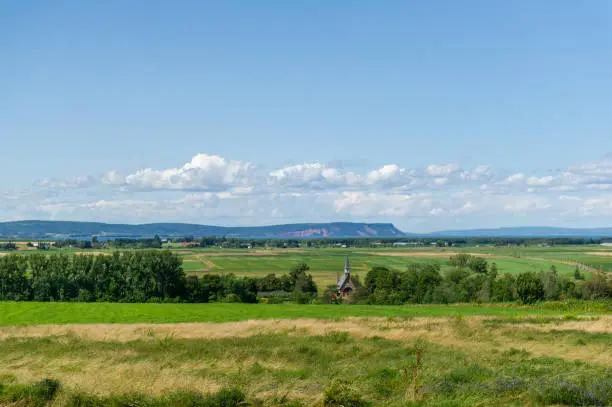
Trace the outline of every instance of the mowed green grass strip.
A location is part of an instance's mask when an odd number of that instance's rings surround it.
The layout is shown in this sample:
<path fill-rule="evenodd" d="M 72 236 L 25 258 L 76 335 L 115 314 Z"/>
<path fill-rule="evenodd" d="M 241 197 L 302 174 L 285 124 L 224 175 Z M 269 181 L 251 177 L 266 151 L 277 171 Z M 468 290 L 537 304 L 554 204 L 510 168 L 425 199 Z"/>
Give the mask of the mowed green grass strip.
<path fill-rule="evenodd" d="M 349 305 L 251 304 L 225 304 L 221 303 L 199 304 L 143 304 L 121 303 L 74 303 L 0 302 L 0 325 L 59 324 L 126 323 L 175 323 L 198 322 L 223 322 L 247 320 L 270 319 L 368 317 L 438 317 L 464 315 L 503 316 L 536 315 L 559 315 L 563 312 L 543 309 L 536 307 L 514 307 L 491 305 L 416 305 L 394 306 Z"/>

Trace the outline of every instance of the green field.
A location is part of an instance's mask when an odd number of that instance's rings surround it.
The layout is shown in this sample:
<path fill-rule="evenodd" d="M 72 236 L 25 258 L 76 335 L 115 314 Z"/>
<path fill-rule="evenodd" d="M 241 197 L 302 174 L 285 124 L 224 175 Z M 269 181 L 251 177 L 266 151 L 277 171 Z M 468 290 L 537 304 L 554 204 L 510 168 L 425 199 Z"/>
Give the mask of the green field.
<path fill-rule="evenodd" d="M 522 247 L 508 247 L 476 246 L 453 248 L 342 248 L 249 250 L 245 249 L 187 249 L 175 246 L 170 248 L 183 258 L 183 268 L 187 274 L 200 275 L 207 273 L 231 273 L 241 276 L 262 277 L 271 273 L 279 275 L 286 274 L 297 262 L 306 262 L 310 267 L 310 272 L 321 291 L 329 284 L 335 284 L 337 274 L 343 272 L 345 255 L 349 255 L 353 274 L 363 279 L 369 269 L 375 266 L 382 266 L 404 271 L 410 263 L 421 262 L 434 262 L 440 264 L 443 273 L 451 269 L 447 259 L 456 252 L 463 252 L 485 256 L 489 264 L 496 262 L 499 275 L 506 273 L 517 274 L 528 271 L 534 272 L 547 271 L 554 265 L 561 276 L 572 278 L 576 262 L 612 273 L 612 249 L 596 245 L 541 247 L 534 246 Z M 80 254 L 93 253 L 110 253 L 110 250 L 83 250 L 67 248 L 52 250 L 48 253 Z M 18 251 L 24 254 L 34 254 L 38 251 Z M 591 277 L 588 271 L 583 273 L 587 279 Z"/>
<path fill-rule="evenodd" d="M 349 255 L 353 274 L 363 279 L 370 268 L 377 266 L 382 266 L 401 270 L 405 270 L 410 263 L 423 262 L 439 263 L 443 272 L 452 269 L 447 260 L 452 254 L 452 250 L 434 249 L 393 250 L 375 249 L 313 249 L 263 253 L 244 250 L 230 250 L 220 249 L 198 250 L 176 250 L 184 259 L 184 269 L 188 274 L 217 273 L 231 273 L 241 276 L 249 276 L 262 277 L 270 273 L 285 274 L 298 262 L 306 262 L 310 267 L 310 272 L 320 289 L 336 282 L 336 275 L 343 272 L 345 256 Z M 560 275 L 572 276 L 575 266 L 560 263 L 563 257 L 537 257 L 537 253 L 524 257 L 511 257 L 509 252 L 492 253 L 474 250 L 469 252 L 486 254 L 489 263 L 495 262 L 499 273 L 516 274 L 527 271 L 538 272 L 542 270 L 548 271 L 554 264 Z"/>
<path fill-rule="evenodd" d="M 488 304 L 480 306 L 470 305 L 415 305 L 393 306 L 349 305 L 252 304 L 227 304 L 221 303 L 199 304 L 137 304 L 115 303 L 72 303 L 0 302 L 0 326 L 36 324 L 77 324 L 100 323 L 173 323 L 196 322 L 220 322 L 267 319 L 315 318 L 332 319 L 351 317 L 441 317 L 461 315 L 508 316 L 531 315 L 561 315 L 564 311 L 556 311 L 537 306 L 517 306 Z"/>

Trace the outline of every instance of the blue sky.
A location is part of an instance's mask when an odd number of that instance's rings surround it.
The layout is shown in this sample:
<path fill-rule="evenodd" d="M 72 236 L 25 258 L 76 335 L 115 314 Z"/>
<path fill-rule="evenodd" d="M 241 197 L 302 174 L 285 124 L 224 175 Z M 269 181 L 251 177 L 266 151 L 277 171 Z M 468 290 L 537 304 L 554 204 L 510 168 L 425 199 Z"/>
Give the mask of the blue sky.
<path fill-rule="evenodd" d="M 109 1 L 101 2 L 8 0 L 0 4 L 0 221 L 35 218 L 129 222 L 181 221 L 222 225 L 341 220 L 393 222 L 406 231 L 525 225 L 612 226 L 612 34 L 612 4 L 608 1 L 320 1 L 178 1 Z"/>

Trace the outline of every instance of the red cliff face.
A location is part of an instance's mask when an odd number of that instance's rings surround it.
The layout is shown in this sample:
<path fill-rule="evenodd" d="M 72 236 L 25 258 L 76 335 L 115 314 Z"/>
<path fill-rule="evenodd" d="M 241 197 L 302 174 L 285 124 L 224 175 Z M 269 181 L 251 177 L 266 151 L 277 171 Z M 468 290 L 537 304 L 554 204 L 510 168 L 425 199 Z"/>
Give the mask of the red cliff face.
<path fill-rule="evenodd" d="M 321 229 L 307 229 L 299 231 L 285 233 L 283 236 L 298 237 L 306 237 L 319 236 L 326 237 L 330 235 L 329 231 L 327 229 L 323 228 Z"/>
<path fill-rule="evenodd" d="M 374 229 L 366 225 L 367 226 L 364 226 L 365 231 L 371 236 L 377 236 L 378 234 L 378 232 Z"/>
<path fill-rule="evenodd" d="M 329 228 L 307 228 L 299 230 L 281 233 L 276 236 L 282 237 L 294 237 L 298 238 L 311 237 L 350 236 L 361 237 L 365 238 L 369 237 L 386 236 L 393 236 L 398 234 L 396 230 L 392 227 L 383 227 L 383 229 L 368 225 L 361 225 L 356 228 L 351 229 L 350 231 L 344 230 L 342 228 L 333 226 Z"/>

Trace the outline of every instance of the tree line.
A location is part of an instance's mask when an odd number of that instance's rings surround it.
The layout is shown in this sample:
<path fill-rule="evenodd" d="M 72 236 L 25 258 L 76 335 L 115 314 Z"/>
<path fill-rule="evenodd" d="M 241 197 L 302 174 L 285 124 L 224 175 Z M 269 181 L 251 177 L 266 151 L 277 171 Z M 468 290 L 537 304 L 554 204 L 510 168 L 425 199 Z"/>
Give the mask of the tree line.
<path fill-rule="evenodd" d="M 392 247 L 396 245 L 434 247 L 485 245 L 490 245 L 498 247 L 517 246 L 533 246 L 538 245 L 545 246 L 568 245 L 594 245 L 611 241 L 611 239 L 591 238 L 490 238 L 483 237 L 465 238 L 404 238 L 400 237 L 390 238 L 314 238 L 292 239 L 257 239 L 208 236 L 199 237 L 185 236 L 185 237 L 168 239 L 169 242 L 183 244 L 187 247 L 194 247 L 249 248 L 292 248 L 305 247 L 312 248 L 335 247 L 355 247 L 360 248 Z M 70 247 L 84 249 L 91 249 L 162 248 L 163 244 L 162 239 L 156 234 L 153 238 L 120 238 L 101 240 L 94 236 L 91 240 L 83 239 L 64 239 L 54 242 L 53 246 L 57 248 Z M 17 250 L 16 244 L 10 242 L 0 243 L 0 250 Z"/>
<path fill-rule="evenodd" d="M 257 302 L 257 296 L 260 291 L 280 290 L 295 299 L 308 303 L 316 296 L 317 287 L 308 271 L 308 266 L 302 263 L 295 266 L 287 275 L 278 277 L 271 275 L 261 279 L 228 275 L 207 274 L 201 277 L 186 276 L 182 266 L 182 258 L 167 250 L 144 250 L 140 251 L 117 251 L 109 255 L 72 255 L 35 253 L 31 255 L 11 254 L 0 258 L 0 300 L 35 301 L 74 301 L 89 302 L 94 301 L 117 302 L 211 302 L 215 301 L 232 302 Z"/>
<path fill-rule="evenodd" d="M 443 274 L 439 263 L 422 263 L 410 264 L 406 271 L 393 270 L 385 267 L 374 267 L 368 272 L 363 286 L 359 283 L 350 302 L 376 304 L 407 304 L 474 302 L 509 302 L 520 301 L 527 304 L 539 301 L 548 301 L 572 298 L 594 300 L 612 298 L 612 280 L 599 273 L 595 273 L 587 282 L 577 269 L 573 279 L 560 276 L 554 265 L 547 271 L 521 273 L 517 275 L 507 274 L 499 275 L 495 262 L 489 264 L 484 258 L 463 254 L 450 257 L 449 263 L 454 267 Z M 323 296 L 326 302 L 335 302 L 335 286 L 329 286 Z"/>
<path fill-rule="evenodd" d="M 336 238 L 332 237 L 322 238 L 282 239 L 254 239 L 205 236 L 198 238 L 189 236 L 171 239 L 176 243 L 184 243 L 189 246 L 196 247 L 252 248 L 259 247 L 284 248 L 310 247 L 314 248 L 336 246 L 359 247 L 391 247 L 395 245 L 447 247 L 446 246 L 492 245 L 497 247 L 518 246 L 532 246 L 539 245 L 544 246 L 567 245 L 590 245 L 601 244 L 612 239 L 590 238 L 495 238 L 484 237 L 462 238 L 446 238 L 442 237 L 430 238 L 401 237 L 379 238 Z"/>
<path fill-rule="evenodd" d="M 463 254 L 450 257 L 449 264 L 453 267 L 442 274 L 439 263 L 411 263 L 405 271 L 379 267 L 372 268 L 367 274 L 363 283 L 356 277 L 352 277 L 356 288 L 348 298 L 342 298 L 335 284 L 324 289 L 321 297 L 317 297 L 318 288 L 312 278 L 307 263 L 298 263 L 285 275 L 270 274 L 262 278 L 240 277 L 233 275 L 206 274 L 200 277 L 185 275 L 180 256 L 167 250 L 142 250 L 138 251 L 116 251 L 109 255 L 98 254 L 78 255 L 48 254 L 43 252 L 30 255 L 10 254 L 0 258 L 0 300 L 37 301 L 176 302 L 238 302 L 253 303 L 265 298 L 267 302 L 282 302 L 289 301 L 301 303 L 319 302 L 330 303 L 343 302 L 369 304 L 408 304 L 474 302 L 507 302 L 520 301 L 524 303 L 575 298 L 592 300 L 612 298 L 612 280 L 602 273 L 595 273 L 587 281 L 578 269 L 572 278 L 560 277 L 554 265 L 546 271 L 499 275 L 497 265 L 481 257 Z"/>

